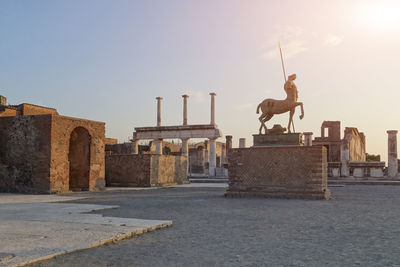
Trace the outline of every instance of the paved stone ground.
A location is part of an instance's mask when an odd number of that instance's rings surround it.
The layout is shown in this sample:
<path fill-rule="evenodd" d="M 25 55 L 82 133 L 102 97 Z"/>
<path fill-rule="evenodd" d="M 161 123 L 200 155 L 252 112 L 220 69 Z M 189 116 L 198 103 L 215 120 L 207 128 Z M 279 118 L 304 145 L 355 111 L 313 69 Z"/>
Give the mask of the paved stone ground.
<path fill-rule="evenodd" d="M 24 195 L 0 194 L 0 266 L 14 266 L 34 262 L 40 259 L 47 259 L 55 255 L 63 254 L 85 248 L 97 246 L 150 231 L 171 225 L 172 221 L 146 220 L 128 218 L 108 217 L 87 212 L 113 208 L 118 208 L 118 206 L 85 204 L 69 203 L 53 203 L 60 201 L 77 199 L 74 197 L 66 197 L 50 195 Z"/>
<path fill-rule="evenodd" d="M 113 244 L 56 257 L 31 266 L 80 266 L 84 260 L 84 266 L 400 266 L 400 187 L 396 186 L 337 186 L 331 188 L 334 199 L 327 201 L 239 198 L 223 198 L 224 188 L 205 188 L 197 187 L 173 188 L 139 191 L 109 192 L 83 195 L 91 198 L 74 202 L 108 205 L 119 205 L 119 209 L 104 210 L 97 212 L 109 216 L 144 218 L 157 220 L 168 218 L 175 222 L 172 227 L 129 239 Z"/>

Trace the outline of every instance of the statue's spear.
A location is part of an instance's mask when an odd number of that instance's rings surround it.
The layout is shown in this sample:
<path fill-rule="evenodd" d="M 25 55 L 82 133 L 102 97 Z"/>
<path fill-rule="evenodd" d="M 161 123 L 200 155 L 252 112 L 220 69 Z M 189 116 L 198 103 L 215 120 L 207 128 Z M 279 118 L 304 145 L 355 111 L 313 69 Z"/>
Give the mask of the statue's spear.
<path fill-rule="evenodd" d="M 283 58 L 282 51 L 280 43 L 280 41 L 278 41 L 278 42 L 280 53 L 281 60 L 282 66 L 284 76 L 285 84 L 287 80 L 286 75 L 284 64 Z"/>
<path fill-rule="evenodd" d="M 280 41 L 278 41 L 278 44 L 280 52 L 281 62 L 284 76 L 285 84 L 287 80 L 286 75 L 284 63 L 283 58 L 281 46 Z M 293 120 L 292 119 L 292 124 L 293 130 L 295 133 L 295 129 Z"/>

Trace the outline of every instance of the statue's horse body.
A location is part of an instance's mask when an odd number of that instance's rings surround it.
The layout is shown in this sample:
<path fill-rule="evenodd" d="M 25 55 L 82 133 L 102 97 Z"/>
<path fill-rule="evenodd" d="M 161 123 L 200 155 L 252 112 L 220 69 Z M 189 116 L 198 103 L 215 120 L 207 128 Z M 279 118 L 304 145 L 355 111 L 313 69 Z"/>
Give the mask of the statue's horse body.
<path fill-rule="evenodd" d="M 261 108 L 262 113 L 259 119 L 261 123 L 259 131 L 260 135 L 264 127 L 265 133 L 267 133 L 267 128 L 265 122 L 269 121 L 275 114 L 281 114 L 289 111 L 290 113 L 289 121 L 288 126 L 288 132 L 291 133 L 291 125 L 296 106 L 301 106 L 301 113 L 300 118 L 301 120 L 304 116 L 303 102 L 297 102 L 297 88 L 291 80 L 286 83 L 291 82 L 287 87 L 285 83 L 285 90 L 287 94 L 287 98 L 283 100 L 267 99 L 263 100 L 257 107 L 257 113 L 258 115 Z"/>

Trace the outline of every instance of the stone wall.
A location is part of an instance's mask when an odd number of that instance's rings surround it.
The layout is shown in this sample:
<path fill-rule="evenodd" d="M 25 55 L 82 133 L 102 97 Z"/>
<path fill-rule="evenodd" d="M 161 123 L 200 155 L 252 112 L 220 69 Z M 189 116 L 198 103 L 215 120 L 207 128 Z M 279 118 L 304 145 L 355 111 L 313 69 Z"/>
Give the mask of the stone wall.
<path fill-rule="evenodd" d="M 107 186 L 131 186 L 140 187 L 163 186 L 188 183 L 187 176 L 187 157 L 180 156 L 162 155 L 142 154 L 120 155 L 114 154 L 110 155 L 106 154 L 106 182 Z"/>
<path fill-rule="evenodd" d="M 255 196 L 268 197 L 291 198 L 324 199 L 328 199 L 330 195 L 330 191 L 327 187 L 327 151 L 325 147 L 317 146 L 294 146 L 288 147 L 257 147 L 233 149 L 229 150 L 229 162 L 228 166 L 229 176 L 229 186 L 226 193 L 227 196 Z"/>
<path fill-rule="evenodd" d="M 187 157 L 181 156 L 156 155 L 155 155 L 151 155 L 151 186 L 162 186 L 180 184 L 188 183 L 187 174 Z"/>
<path fill-rule="evenodd" d="M 124 186 L 147 187 L 151 186 L 150 180 L 151 172 L 151 154 L 140 154 L 136 155 L 132 154 L 120 155 L 113 154 L 111 155 L 107 154 L 105 159 L 106 165 L 106 186 Z"/>
<path fill-rule="evenodd" d="M 106 154 L 110 155 L 111 154 L 134 154 L 135 150 L 135 146 L 134 143 L 130 142 L 126 143 L 116 144 L 107 144 L 105 148 L 106 152 Z"/>
<path fill-rule="evenodd" d="M 104 139 L 105 127 L 104 123 L 53 115 L 34 115 L 28 116 L 0 117 L 0 190 L 14 192 L 63 192 L 70 191 L 70 173 L 74 173 L 74 168 L 70 171 L 70 160 L 69 155 L 74 154 L 79 157 L 81 150 L 80 145 L 76 146 L 79 151 L 70 151 L 70 145 L 71 133 L 78 128 L 83 132 L 87 133 L 87 158 L 75 159 L 78 165 L 85 162 L 89 165 L 83 175 L 88 179 L 86 188 L 81 189 L 95 190 L 102 189 L 104 185 Z"/>
<path fill-rule="evenodd" d="M 40 116 L 28 116 L 0 117 L 0 191 L 7 192 L 48 192 L 50 189 L 49 179 L 50 175 L 51 127 L 51 116 L 46 115 Z"/>

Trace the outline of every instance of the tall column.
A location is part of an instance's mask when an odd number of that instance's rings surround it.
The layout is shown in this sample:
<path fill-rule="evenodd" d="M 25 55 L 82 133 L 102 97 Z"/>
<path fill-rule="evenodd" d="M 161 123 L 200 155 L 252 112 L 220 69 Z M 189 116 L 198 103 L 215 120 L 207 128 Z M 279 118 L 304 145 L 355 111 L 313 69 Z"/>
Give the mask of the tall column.
<path fill-rule="evenodd" d="M 210 93 L 211 99 L 211 119 L 210 124 L 213 124 L 211 125 L 215 124 L 215 98 L 216 94 L 214 93 Z"/>
<path fill-rule="evenodd" d="M 211 177 L 215 177 L 216 173 L 215 169 L 216 167 L 216 138 L 212 139 L 208 139 L 210 140 L 209 143 L 210 150 L 209 153 L 209 176 Z"/>
<path fill-rule="evenodd" d="M 230 135 L 225 136 L 226 138 L 226 148 L 227 150 L 232 149 L 232 138 L 234 138 Z"/>
<path fill-rule="evenodd" d="M 188 124 L 187 113 L 187 98 L 190 96 L 186 95 L 182 95 L 183 99 L 183 125 L 187 125 Z"/>
<path fill-rule="evenodd" d="M 189 138 L 185 138 L 181 139 L 182 141 L 182 156 L 188 156 L 189 152 L 189 145 L 188 147 L 189 143 Z"/>
<path fill-rule="evenodd" d="M 162 150 L 162 141 L 164 140 L 160 139 L 156 139 L 158 140 L 154 140 L 156 145 L 156 154 L 161 155 L 162 155 L 163 151 Z"/>
<path fill-rule="evenodd" d="M 157 126 L 161 126 L 161 100 L 164 98 L 160 97 L 155 98 L 157 99 Z"/>
<path fill-rule="evenodd" d="M 226 144 L 223 144 L 222 142 L 221 151 L 221 166 L 223 167 L 226 162 Z"/>
<path fill-rule="evenodd" d="M 133 145 L 134 143 L 133 150 L 133 154 L 139 154 L 139 152 L 138 145 L 139 141 L 140 140 L 136 139 L 134 140 L 133 141 Z"/>
<path fill-rule="evenodd" d="M 303 133 L 304 137 L 304 145 L 307 146 L 312 146 L 312 137 L 313 133 L 311 132 L 305 132 Z"/>
<path fill-rule="evenodd" d="M 239 148 L 246 148 L 246 138 L 240 138 L 239 141 Z"/>
<path fill-rule="evenodd" d="M 396 177 L 398 174 L 398 168 L 397 149 L 397 130 L 389 130 L 387 131 L 388 135 L 388 176 L 391 177 Z"/>
<path fill-rule="evenodd" d="M 346 139 L 341 143 L 341 176 L 343 177 L 347 177 L 350 175 L 349 164 L 350 160 L 349 145 Z"/>

